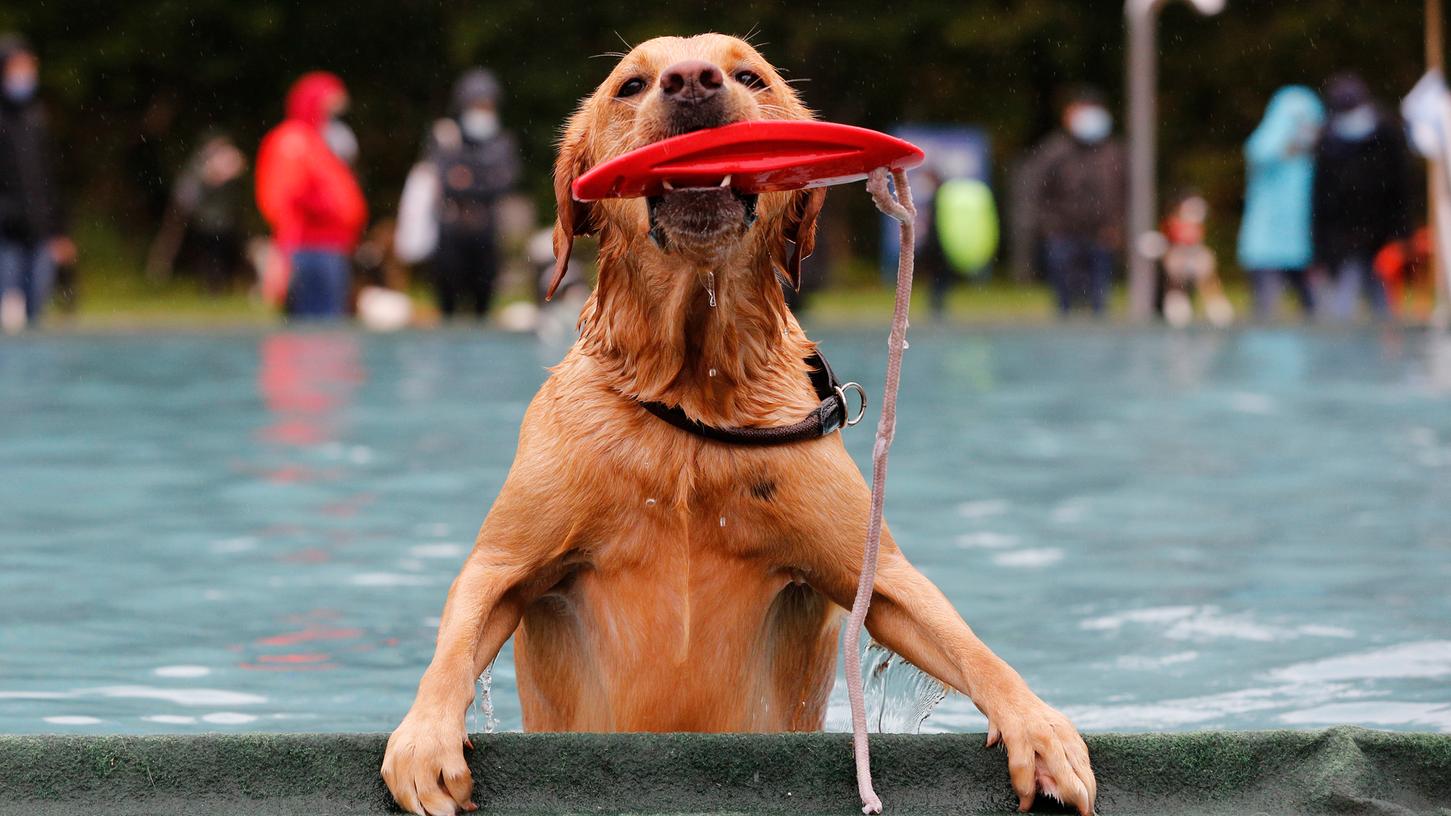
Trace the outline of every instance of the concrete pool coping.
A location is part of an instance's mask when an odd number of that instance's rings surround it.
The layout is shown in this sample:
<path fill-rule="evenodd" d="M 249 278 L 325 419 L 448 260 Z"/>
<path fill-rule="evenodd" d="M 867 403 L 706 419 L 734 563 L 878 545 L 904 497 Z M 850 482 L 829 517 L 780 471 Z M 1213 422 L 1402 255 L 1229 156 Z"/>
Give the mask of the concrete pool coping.
<path fill-rule="evenodd" d="M 511 734 L 478 735 L 469 758 L 476 780 L 475 799 L 490 814 L 720 814 L 859 814 L 846 734 Z M 377 773 L 387 736 L 379 734 L 211 734 L 191 736 L 0 736 L 0 813 L 196 814 L 394 813 Z M 1088 737 L 1100 787 L 1099 811 L 1108 816 L 1173 813 L 1242 814 L 1381 813 L 1451 814 L 1451 735 L 1376 731 L 1347 727 L 1318 731 L 1208 732 L 1163 734 L 1095 734 Z M 874 735 L 872 762 L 887 814 L 1009 814 L 1015 810 L 1002 751 L 984 749 L 981 735 Z"/>

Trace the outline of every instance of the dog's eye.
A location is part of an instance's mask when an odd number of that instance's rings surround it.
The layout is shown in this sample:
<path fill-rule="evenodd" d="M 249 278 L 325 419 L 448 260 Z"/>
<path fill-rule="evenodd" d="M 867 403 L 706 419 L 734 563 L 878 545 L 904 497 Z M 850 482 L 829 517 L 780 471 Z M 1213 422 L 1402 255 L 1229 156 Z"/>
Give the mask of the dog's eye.
<path fill-rule="evenodd" d="M 616 98 L 624 98 L 636 95 L 645 89 L 646 85 L 645 80 L 638 78 L 632 78 L 621 85 L 616 94 Z"/>
<path fill-rule="evenodd" d="M 766 83 L 759 74 L 748 70 L 742 70 L 734 73 L 734 79 L 741 84 L 754 90 L 758 90 L 766 87 Z"/>

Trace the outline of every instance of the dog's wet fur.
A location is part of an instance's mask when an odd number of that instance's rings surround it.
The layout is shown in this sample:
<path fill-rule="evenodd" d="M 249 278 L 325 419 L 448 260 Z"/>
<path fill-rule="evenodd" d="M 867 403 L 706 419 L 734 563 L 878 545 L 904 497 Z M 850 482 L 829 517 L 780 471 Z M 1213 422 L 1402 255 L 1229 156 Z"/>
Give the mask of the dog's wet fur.
<path fill-rule="evenodd" d="M 465 720 L 477 677 L 512 636 L 524 729 L 531 731 L 787 731 L 821 729 L 834 679 L 841 622 L 855 594 L 871 495 L 839 435 L 776 447 L 741 447 L 710 442 L 664 423 L 639 406 L 640 399 L 675 405 L 702 423 L 726 427 L 775 426 L 796 422 L 818 404 L 804 361 L 815 349 L 784 302 L 781 282 L 798 283 L 800 259 L 811 252 L 823 190 L 765 193 L 753 202 L 729 188 L 676 189 L 651 200 L 573 201 L 569 186 L 591 167 L 636 148 L 691 129 L 753 119 L 810 119 L 811 114 L 765 58 L 741 39 L 711 34 L 653 39 L 632 49 L 568 120 L 555 169 L 557 263 L 563 268 L 577 236 L 599 239 L 598 282 L 580 315 L 580 340 L 554 369 L 525 414 L 514 463 L 445 602 L 434 655 L 407 716 L 389 739 L 381 774 L 402 808 L 433 816 L 472 809 Z M 1086 748 L 1069 720 L 1034 695 L 1020 676 L 981 642 L 935 586 L 910 564 L 884 528 L 875 590 L 866 624 L 873 638 L 972 700 L 990 721 L 989 744 L 1005 745 L 1012 784 L 1025 810 L 1039 789 L 1091 813 L 1096 788 Z M 666 98 L 664 79 L 683 62 L 710 71 L 713 103 Z"/>

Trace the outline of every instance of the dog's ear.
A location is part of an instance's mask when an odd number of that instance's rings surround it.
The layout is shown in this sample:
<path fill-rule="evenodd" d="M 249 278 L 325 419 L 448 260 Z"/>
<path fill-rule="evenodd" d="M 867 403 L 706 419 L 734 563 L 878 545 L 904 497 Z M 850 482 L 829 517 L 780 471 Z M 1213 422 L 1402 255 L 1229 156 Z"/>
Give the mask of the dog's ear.
<path fill-rule="evenodd" d="M 787 207 L 782 226 L 782 238 L 791 246 L 782 246 L 784 258 L 783 268 L 789 283 L 798 292 L 801 284 L 800 264 L 803 259 L 810 256 L 814 250 L 818 217 L 824 204 L 826 196 L 826 188 L 816 188 L 794 192 Z"/>
<path fill-rule="evenodd" d="M 593 223 L 593 210 L 592 205 L 573 199 L 572 189 L 573 181 L 589 169 L 589 159 L 587 155 L 588 133 L 583 122 L 583 110 L 572 118 L 564 133 L 555 165 L 553 183 L 556 201 L 557 217 L 553 232 L 553 244 L 555 259 L 555 270 L 545 298 L 550 301 L 566 273 L 575 236 L 594 234 L 597 228 Z"/>

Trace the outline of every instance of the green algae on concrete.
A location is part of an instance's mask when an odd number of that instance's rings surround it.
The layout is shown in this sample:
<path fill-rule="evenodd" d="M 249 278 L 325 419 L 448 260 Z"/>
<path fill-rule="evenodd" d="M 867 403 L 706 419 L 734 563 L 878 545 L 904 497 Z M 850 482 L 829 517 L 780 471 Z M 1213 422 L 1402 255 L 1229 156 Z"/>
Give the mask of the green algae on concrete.
<path fill-rule="evenodd" d="M 297 734 L 285 735 L 115 736 L 0 736 L 0 814 L 348 814 L 395 813 L 377 773 L 386 739 L 385 735 Z M 477 734 L 469 758 L 483 812 L 502 814 L 857 814 L 847 734 L 719 735 Z M 1339 728 L 1326 731 L 1212 732 L 1182 734 L 1100 734 L 1087 737 L 1100 786 L 1099 811 L 1107 816 L 1138 814 L 1451 814 L 1451 736 Z M 873 738 L 873 767 L 888 814 L 1010 814 L 1015 808 L 1002 751 L 983 749 L 983 735 L 878 735 Z M 1044 812 L 1062 812 L 1041 801 Z"/>

